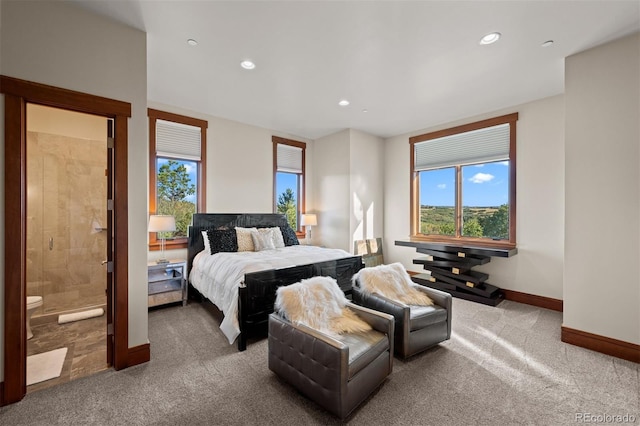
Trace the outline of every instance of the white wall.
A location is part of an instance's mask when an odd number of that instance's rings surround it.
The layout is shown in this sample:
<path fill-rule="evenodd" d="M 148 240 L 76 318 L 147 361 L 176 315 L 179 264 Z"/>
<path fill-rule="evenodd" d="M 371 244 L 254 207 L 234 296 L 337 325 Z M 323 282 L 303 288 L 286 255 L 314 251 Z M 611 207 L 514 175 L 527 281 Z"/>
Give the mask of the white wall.
<path fill-rule="evenodd" d="M 640 138 L 640 33 L 566 58 L 565 90 L 566 112 L 566 184 L 565 188 L 566 210 L 564 286 L 564 326 L 636 344 L 640 344 L 640 240 L 639 236 L 640 210 L 640 154 L 639 150 Z"/>
<path fill-rule="evenodd" d="M 313 141 L 304 138 L 188 110 L 169 105 L 149 101 L 150 108 L 205 120 L 208 122 L 207 134 L 206 187 L 206 211 L 213 213 L 269 213 L 273 211 L 274 196 L 273 191 L 273 169 L 272 136 L 277 136 L 306 143 L 306 171 L 307 181 L 305 185 L 307 207 L 313 204 L 314 194 L 312 179 L 314 175 L 313 166 Z M 187 254 L 186 248 L 181 250 L 166 250 L 168 258 L 186 258 Z M 150 251 L 148 255 L 149 260 L 154 260 L 160 257 L 160 251 Z"/>
<path fill-rule="evenodd" d="M 319 244 L 333 248 L 339 248 L 352 252 L 350 244 L 350 132 L 348 129 L 316 140 L 313 147 L 313 166 L 315 177 L 313 183 L 316 196 L 313 205 L 313 210 L 318 216 L 318 225 L 312 230 L 313 244 Z"/>
<path fill-rule="evenodd" d="M 384 226 L 384 240 L 385 262 L 402 262 L 408 270 L 421 271 L 420 266 L 412 264 L 412 260 L 418 256 L 413 248 L 394 246 L 395 240 L 408 240 L 410 231 L 409 221 L 410 213 L 410 154 L 409 137 L 514 112 L 520 113 L 517 125 L 517 238 L 518 254 L 508 259 L 492 258 L 492 262 L 474 269 L 490 274 L 489 282 L 501 288 L 558 299 L 562 299 L 564 200 L 564 152 L 563 148 L 564 128 L 564 97 L 560 95 L 506 109 L 391 138 L 385 141 Z"/>
<path fill-rule="evenodd" d="M 129 121 L 128 134 L 129 145 L 128 154 L 130 167 L 128 172 L 129 210 L 129 348 L 147 343 L 146 240 L 146 229 L 147 167 L 144 161 L 148 153 L 146 107 L 147 100 L 146 81 L 146 35 L 139 31 L 86 12 L 67 3 L 57 2 L 15 2 L 1 1 L 0 44 L 0 74 L 132 103 L 132 117 Z M 4 149 L 4 120 L 0 129 L 0 148 Z M 0 355 L 4 352 L 2 346 L 4 325 L 0 329 Z M 4 284 L 3 280 L 0 309 L 4 310 Z M 0 224 L 1 240 L 4 240 L 4 219 Z M 4 200 L 4 181 L 0 190 L 0 198 Z M 0 273 L 4 280 L 4 265 L 0 262 Z M 4 177 L 4 163 L 0 175 Z M 2 251 L 0 259 L 5 259 Z M 5 319 L 2 311 L 0 318 Z"/>
<path fill-rule="evenodd" d="M 353 249 L 353 241 L 372 238 L 383 237 L 383 199 L 384 169 L 383 152 L 384 144 L 383 139 L 357 130 L 351 129 L 350 134 L 350 197 L 351 201 L 350 214 L 350 248 Z"/>

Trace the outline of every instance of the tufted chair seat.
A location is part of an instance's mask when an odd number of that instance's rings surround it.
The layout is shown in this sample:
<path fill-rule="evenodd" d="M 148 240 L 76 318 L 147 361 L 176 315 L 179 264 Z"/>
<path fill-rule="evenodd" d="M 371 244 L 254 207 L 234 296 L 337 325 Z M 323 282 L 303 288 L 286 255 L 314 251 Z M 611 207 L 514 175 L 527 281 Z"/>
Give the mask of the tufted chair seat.
<path fill-rule="evenodd" d="M 409 305 L 377 293 L 366 292 L 362 290 L 361 276 L 355 275 L 352 292 L 353 301 L 359 305 L 395 316 L 395 343 L 394 341 L 395 354 L 404 359 L 416 354 L 450 338 L 451 334 L 452 304 L 452 296 L 448 293 L 413 283 L 409 284 L 412 288 L 425 294 L 435 303 L 430 306 Z M 359 274 L 375 272 L 375 267 L 362 269 Z M 402 278 L 411 282 L 408 274 Z"/>
<path fill-rule="evenodd" d="M 271 370 L 303 394 L 343 420 L 380 385 L 392 371 L 393 362 L 394 320 L 392 316 L 349 303 L 345 305 L 371 326 L 372 330 L 348 333 L 332 336 L 302 324 L 295 324 L 276 311 L 269 316 L 268 347 L 268 365 Z"/>

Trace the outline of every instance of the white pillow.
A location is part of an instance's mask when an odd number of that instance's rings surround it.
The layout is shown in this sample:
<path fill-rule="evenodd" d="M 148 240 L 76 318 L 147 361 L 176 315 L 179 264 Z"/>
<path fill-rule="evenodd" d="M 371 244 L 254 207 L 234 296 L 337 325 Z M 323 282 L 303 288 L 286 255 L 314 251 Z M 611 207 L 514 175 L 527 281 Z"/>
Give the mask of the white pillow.
<path fill-rule="evenodd" d="M 284 240 L 281 229 L 278 227 L 273 227 L 271 228 L 267 228 L 272 231 L 272 235 L 273 243 L 275 248 L 284 248 L 285 246 Z"/>
<path fill-rule="evenodd" d="M 276 248 L 274 244 L 273 230 L 269 228 L 261 228 L 252 230 L 251 235 L 255 251 L 272 250 Z"/>
<path fill-rule="evenodd" d="M 235 227 L 237 239 L 238 247 L 238 252 L 247 251 L 255 251 L 254 245 L 252 237 L 252 231 L 257 230 L 257 228 L 249 228 Z"/>
<path fill-rule="evenodd" d="M 203 239 L 204 247 L 205 252 L 209 254 L 211 253 L 210 242 L 208 236 L 208 234 L 206 230 L 202 230 L 204 231 L 201 231 Z"/>

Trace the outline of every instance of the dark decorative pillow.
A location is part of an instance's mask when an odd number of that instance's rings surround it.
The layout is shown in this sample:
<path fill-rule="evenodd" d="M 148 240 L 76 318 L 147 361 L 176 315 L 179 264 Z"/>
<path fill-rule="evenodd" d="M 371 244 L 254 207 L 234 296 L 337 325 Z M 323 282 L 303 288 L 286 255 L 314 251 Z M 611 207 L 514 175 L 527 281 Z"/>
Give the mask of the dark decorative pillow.
<path fill-rule="evenodd" d="M 299 245 L 299 242 L 294 230 L 289 226 L 280 226 L 285 246 Z"/>
<path fill-rule="evenodd" d="M 207 232 L 210 248 L 211 254 L 215 254 L 219 252 L 238 252 L 238 245 L 236 233 L 235 229 L 223 229 L 219 230 L 208 230 Z"/>

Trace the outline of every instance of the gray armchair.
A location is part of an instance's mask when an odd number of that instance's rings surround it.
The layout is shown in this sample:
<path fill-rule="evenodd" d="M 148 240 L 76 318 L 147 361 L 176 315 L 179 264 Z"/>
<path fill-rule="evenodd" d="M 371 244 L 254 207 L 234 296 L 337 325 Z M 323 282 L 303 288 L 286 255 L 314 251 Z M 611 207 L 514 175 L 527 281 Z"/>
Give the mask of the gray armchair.
<path fill-rule="evenodd" d="M 276 312 L 269 316 L 268 347 L 268 368 L 293 386 L 300 392 L 343 420 L 378 387 L 392 371 L 393 364 L 394 320 L 392 316 L 349 303 L 346 305 L 373 328 L 369 331 L 354 333 L 346 333 L 333 337 L 306 326 L 294 324 Z"/>
<path fill-rule="evenodd" d="M 412 284 L 414 288 L 427 294 L 434 302 L 434 306 L 411 306 L 390 299 L 376 293 L 367 294 L 361 291 L 359 279 L 354 280 L 352 296 L 355 303 L 375 310 L 393 315 L 395 319 L 395 354 L 404 359 L 416 354 L 450 338 L 451 334 L 452 304 L 452 296 L 445 292 L 416 284 Z"/>

